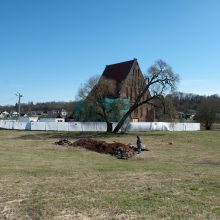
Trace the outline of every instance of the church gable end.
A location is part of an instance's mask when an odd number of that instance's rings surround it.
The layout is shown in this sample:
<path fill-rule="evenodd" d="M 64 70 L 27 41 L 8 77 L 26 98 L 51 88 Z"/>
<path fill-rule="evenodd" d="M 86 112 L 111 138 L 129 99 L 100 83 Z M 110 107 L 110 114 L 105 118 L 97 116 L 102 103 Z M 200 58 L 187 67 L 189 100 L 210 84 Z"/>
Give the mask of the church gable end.
<path fill-rule="evenodd" d="M 138 94 L 142 84 L 144 80 L 144 77 L 137 61 L 137 59 L 134 59 L 129 61 L 108 65 L 107 65 L 101 77 L 97 86 L 106 85 L 115 88 L 113 92 L 111 88 L 111 92 L 112 91 L 110 95 L 106 96 L 106 98 L 118 98 L 127 99 L 132 103 L 134 102 L 137 97 Z M 131 120 L 134 121 L 152 121 L 152 118 L 150 112 L 152 112 L 152 109 L 150 105 L 144 104 L 135 110 L 131 115 Z"/>

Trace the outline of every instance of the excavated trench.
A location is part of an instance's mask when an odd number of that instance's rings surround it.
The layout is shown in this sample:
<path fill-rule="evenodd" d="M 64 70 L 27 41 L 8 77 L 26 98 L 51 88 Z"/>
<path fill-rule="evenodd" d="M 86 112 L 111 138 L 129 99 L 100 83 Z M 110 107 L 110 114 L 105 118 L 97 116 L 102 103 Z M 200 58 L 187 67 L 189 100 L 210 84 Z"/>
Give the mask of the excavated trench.
<path fill-rule="evenodd" d="M 130 147 L 127 145 L 119 142 L 109 143 L 108 143 L 104 141 L 100 141 L 89 138 L 83 138 L 73 142 L 73 143 L 65 139 L 54 143 L 58 145 L 64 145 L 72 147 L 79 147 L 96 152 L 105 154 L 109 154 L 118 158 L 119 159 L 127 159 L 135 155 L 135 153 L 134 148 Z"/>

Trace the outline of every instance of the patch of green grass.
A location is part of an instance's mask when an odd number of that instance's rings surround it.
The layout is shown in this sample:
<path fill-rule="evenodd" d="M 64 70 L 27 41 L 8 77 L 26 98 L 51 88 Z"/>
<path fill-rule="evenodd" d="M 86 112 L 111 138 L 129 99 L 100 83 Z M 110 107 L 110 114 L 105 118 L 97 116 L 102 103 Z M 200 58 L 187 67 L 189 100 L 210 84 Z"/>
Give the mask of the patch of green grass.
<path fill-rule="evenodd" d="M 121 134 L 90 133 L 58 132 L 37 132 L 0 130 L 0 219 L 66 219 L 70 218 L 75 219 L 156 219 L 220 219 L 220 132 L 216 131 L 186 132 L 148 132 Z M 128 160 L 119 160 L 109 155 L 100 154 L 77 148 L 69 148 L 52 144 L 61 138 L 67 138 L 71 141 L 84 137 L 90 137 L 109 142 L 116 141 L 135 144 L 136 135 L 141 135 L 143 144 L 151 150 L 147 151 Z M 174 144 L 170 145 L 171 140 Z"/>

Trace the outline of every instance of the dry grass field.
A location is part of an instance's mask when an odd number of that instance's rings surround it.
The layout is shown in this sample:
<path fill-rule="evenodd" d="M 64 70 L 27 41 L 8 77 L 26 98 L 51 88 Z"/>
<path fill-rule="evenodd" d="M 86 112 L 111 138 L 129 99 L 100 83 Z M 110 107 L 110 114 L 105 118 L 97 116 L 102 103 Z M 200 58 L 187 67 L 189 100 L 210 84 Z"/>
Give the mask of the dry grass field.
<path fill-rule="evenodd" d="M 52 219 L 56 220 L 85 219 L 196 219 L 220 219 L 220 131 L 180 132 L 151 132 L 139 133 L 143 142 L 150 150 L 127 160 L 120 160 L 108 155 L 100 154 L 82 149 L 54 145 L 53 143 L 62 138 L 67 138 L 71 141 L 84 137 L 92 137 L 98 140 L 104 140 L 108 142 L 116 141 L 135 144 L 136 134 L 112 135 L 88 133 L 42 132 L 0 130 L 0 219 Z M 172 145 L 167 143 L 173 141 Z"/>

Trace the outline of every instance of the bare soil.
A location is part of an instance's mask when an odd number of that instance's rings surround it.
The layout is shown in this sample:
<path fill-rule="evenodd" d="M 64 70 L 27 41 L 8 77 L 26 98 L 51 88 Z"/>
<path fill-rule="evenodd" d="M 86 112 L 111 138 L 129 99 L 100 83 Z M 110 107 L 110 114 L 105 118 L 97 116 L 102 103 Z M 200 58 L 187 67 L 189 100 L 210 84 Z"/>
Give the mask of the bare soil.
<path fill-rule="evenodd" d="M 125 144 L 119 142 L 109 143 L 102 141 L 89 138 L 82 138 L 72 143 L 69 141 L 65 139 L 64 139 L 54 143 L 58 145 L 66 145 L 74 147 L 80 147 L 89 150 L 94 151 L 99 153 L 108 154 L 115 156 L 120 159 L 127 159 L 135 155 L 135 153 L 134 149 Z"/>

